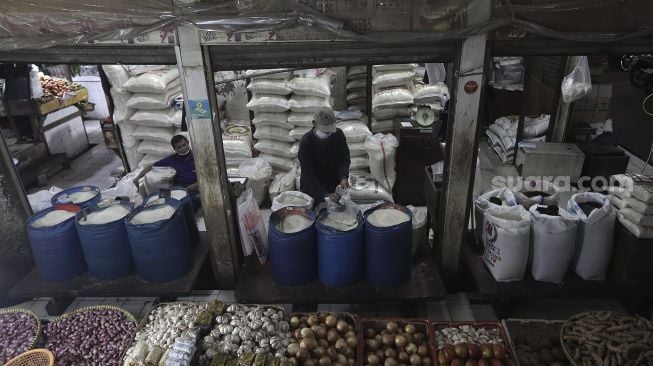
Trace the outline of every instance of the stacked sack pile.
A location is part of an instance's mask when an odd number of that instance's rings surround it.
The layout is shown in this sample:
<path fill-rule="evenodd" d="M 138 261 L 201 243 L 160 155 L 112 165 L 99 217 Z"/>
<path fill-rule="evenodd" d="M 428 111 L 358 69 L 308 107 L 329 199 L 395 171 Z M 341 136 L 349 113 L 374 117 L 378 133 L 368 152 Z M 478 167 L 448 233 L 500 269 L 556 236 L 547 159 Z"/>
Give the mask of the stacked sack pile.
<path fill-rule="evenodd" d="M 498 118 L 485 132 L 488 138 L 488 142 L 490 146 L 500 158 L 504 164 L 513 160 L 517 135 L 519 116 L 507 116 Z M 550 115 L 543 114 L 534 118 L 526 116 L 524 122 L 524 128 L 521 142 L 545 142 L 546 136 L 549 126 Z"/>
<path fill-rule="evenodd" d="M 615 182 L 613 186 L 608 187 L 608 198 L 613 205 L 618 209 L 618 219 L 632 234 L 638 238 L 653 238 L 653 176 L 642 175 L 638 174 L 619 174 L 611 177 L 611 182 Z"/>
<path fill-rule="evenodd" d="M 525 68 L 524 63 L 524 59 L 521 57 L 494 57 L 493 60 L 492 79 L 489 83 L 494 89 L 503 89 L 512 91 L 517 90 L 523 90 L 524 72 Z"/>
<path fill-rule="evenodd" d="M 336 114 L 336 127 L 342 130 L 346 139 L 350 154 L 350 171 L 353 173 L 369 173 L 369 158 L 365 146 L 365 142 L 368 137 L 372 135 L 367 125 L 367 118 L 358 110 L 350 111 L 338 111 Z"/>
<path fill-rule="evenodd" d="M 222 138 L 228 177 L 236 177 L 241 176 L 239 169 L 240 164 L 252 157 L 252 133 L 251 126 L 249 121 L 228 121 L 223 129 Z"/>
<path fill-rule="evenodd" d="M 347 82 L 346 86 L 347 96 L 347 105 L 352 109 L 357 109 L 363 111 L 366 109 L 367 101 L 367 71 L 366 66 L 354 66 L 348 67 L 347 74 Z"/>
<path fill-rule="evenodd" d="M 390 64 L 386 65 L 375 65 L 373 68 L 373 80 L 372 119 L 371 128 L 373 133 L 393 131 L 395 119 L 407 117 L 411 116 L 414 100 L 415 84 L 416 74 L 414 70 L 417 66 L 416 64 Z"/>
<path fill-rule="evenodd" d="M 116 65 L 102 65 L 111 86 L 110 92 L 114 102 L 114 111 L 113 120 L 119 128 L 128 164 L 132 168 L 147 166 L 162 158 L 175 153 L 170 143 L 171 139 L 181 126 L 182 112 L 171 106 L 176 98 L 181 94 L 181 88 L 178 70 L 175 66 L 151 65 L 128 66 Z"/>

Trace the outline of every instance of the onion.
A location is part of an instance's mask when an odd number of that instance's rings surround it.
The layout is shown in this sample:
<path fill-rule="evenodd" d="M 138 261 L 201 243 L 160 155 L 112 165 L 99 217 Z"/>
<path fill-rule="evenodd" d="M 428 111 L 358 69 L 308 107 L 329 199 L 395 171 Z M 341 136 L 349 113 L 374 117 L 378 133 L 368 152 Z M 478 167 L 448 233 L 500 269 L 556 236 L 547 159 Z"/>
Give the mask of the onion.
<path fill-rule="evenodd" d="M 396 333 L 399 327 L 398 326 L 397 322 L 391 321 L 389 321 L 386 325 L 386 330 L 390 333 Z"/>
<path fill-rule="evenodd" d="M 31 316 L 22 312 L 14 312 L 0 315 L 0 364 L 3 364 L 11 359 L 28 350 L 36 335 L 37 331 L 37 321 Z"/>

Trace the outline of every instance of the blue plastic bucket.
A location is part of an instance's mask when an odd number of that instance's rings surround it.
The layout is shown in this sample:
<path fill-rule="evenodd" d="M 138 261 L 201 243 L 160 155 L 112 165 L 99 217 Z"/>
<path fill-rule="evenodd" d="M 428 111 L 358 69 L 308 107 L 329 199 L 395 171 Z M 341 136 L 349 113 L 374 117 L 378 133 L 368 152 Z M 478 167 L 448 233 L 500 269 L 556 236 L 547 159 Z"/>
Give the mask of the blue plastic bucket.
<path fill-rule="evenodd" d="M 57 205 L 64 204 L 74 204 L 78 206 L 82 209 L 95 205 L 100 202 L 101 198 L 100 188 L 93 186 L 81 186 L 67 189 L 54 195 L 51 200 L 52 207 L 57 207 Z M 74 201 L 72 195 L 81 192 L 93 192 L 94 196 L 88 199 L 81 201 Z"/>
<path fill-rule="evenodd" d="M 316 222 L 318 254 L 318 271 L 320 281 L 329 286 L 337 287 L 350 285 L 357 282 L 363 277 L 365 264 L 364 218 L 360 213 L 358 217 L 358 225 L 355 229 L 347 231 L 341 231 L 321 223 L 322 219 L 327 215 L 327 211 L 323 211 Z"/>
<path fill-rule="evenodd" d="M 313 281 L 317 276 L 317 257 L 315 219 L 314 212 L 305 208 L 289 207 L 274 212 L 270 217 L 268 234 L 269 258 L 273 280 L 283 286 L 299 286 Z M 303 230 L 293 233 L 286 233 L 278 229 L 278 225 L 292 215 L 299 215 L 309 220 L 312 224 Z"/>

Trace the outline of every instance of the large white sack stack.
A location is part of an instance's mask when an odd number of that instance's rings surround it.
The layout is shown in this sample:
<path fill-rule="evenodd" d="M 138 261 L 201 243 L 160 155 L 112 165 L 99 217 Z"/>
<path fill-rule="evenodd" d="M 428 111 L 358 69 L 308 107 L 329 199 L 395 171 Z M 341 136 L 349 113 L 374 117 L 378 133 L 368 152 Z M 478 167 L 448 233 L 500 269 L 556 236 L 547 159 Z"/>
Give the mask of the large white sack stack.
<path fill-rule="evenodd" d="M 392 131 L 395 120 L 411 116 L 414 101 L 415 81 L 416 76 L 415 69 L 417 64 L 389 64 L 387 65 L 377 65 L 373 66 L 373 75 L 372 84 L 373 88 L 372 105 L 372 130 L 374 133 L 381 132 L 388 132 Z"/>
<path fill-rule="evenodd" d="M 252 137 L 251 128 L 249 125 L 249 121 L 230 121 L 225 128 L 222 134 L 223 147 L 225 154 L 225 160 L 227 168 L 227 175 L 232 177 L 235 176 L 239 176 L 239 165 L 246 160 L 252 157 Z"/>
<path fill-rule="evenodd" d="M 512 161 L 514 156 L 519 116 L 506 116 L 498 118 L 494 123 L 489 126 L 485 133 L 488 139 L 488 143 L 504 164 Z M 549 124 L 550 115 L 543 114 L 536 117 L 525 117 L 523 134 L 522 139 L 523 142 L 545 142 Z"/>
<path fill-rule="evenodd" d="M 367 70 L 366 66 L 354 66 L 348 67 L 347 74 L 347 82 L 346 86 L 347 94 L 347 105 L 362 111 L 366 110 L 367 100 Z"/>
<path fill-rule="evenodd" d="M 346 139 L 350 154 L 350 171 L 361 173 L 369 173 L 369 159 L 367 150 L 365 146 L 365 139 L 372 134 L 367 126 L 367 117 L 360 111 L 356 109 L 341 111 L 335 111 L 336 121 L 336 126 L 343 131 Z"/>

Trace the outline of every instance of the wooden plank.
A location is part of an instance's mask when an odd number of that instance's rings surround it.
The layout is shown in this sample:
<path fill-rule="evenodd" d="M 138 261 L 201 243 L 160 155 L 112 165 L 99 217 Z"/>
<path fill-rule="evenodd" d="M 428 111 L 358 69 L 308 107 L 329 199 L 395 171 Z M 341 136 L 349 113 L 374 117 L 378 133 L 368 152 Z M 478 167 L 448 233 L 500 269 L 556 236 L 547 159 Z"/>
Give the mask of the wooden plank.
<path fill-rule="evenodd" d="M 147 64 L 158 64 L 173 65 L 177 63 L 174 48 L 170 45 L 141 45 L 129 44 L 101 45 L 79 44 L 72 46 L 59 46 L 35 49 L 19 49 L 0 52 L 0 62 L 5 63 L 84 64 L 134 64 L 138 65 Z"/>
<path fill-rule="evenodd" d="M 186 295 L 191 292 L 208 252 L 208 242 L 206 233 L 200 231 L 200 241 L 193 251 L 193 265 L 190 271 L 176 280 L 165 283 L 154 283 L 143 280 L 136 272 L 119 279 L 108 281 L 101 281 L 91 276 L 88 272 L 69 281 L 57 282 L 47 282 L 41 279 L 36 268 L 32 269 L 28 274 L 13 287 L 9 293 L 10 297 L 35 297 L 56 296 L 60 297 L 71 296 L 98 296 L 109 297 L 114 296 L 173 297 Z"/>
<path fill-rule="evenodd" d="M 444 298 L 446 291 L 433 255 L 429 253 L 417 253 L 413 260 L 410 281 L 402 286 L 394 288 L 381 288 L 370 285 L 363 280 L 353 285 L 335 288 L 324 285 L 317 279 L 306 285 L 294 287 L 282 287 L 273 280 L 269 264 L 264 267 L 260 266 L 257 259 L 252 256 L 246 257 L 240 273 L 235 295 L 237 301 L 243 303 L 355 303 L 408 303 L 416 301 L 440 300 Z"/>
<path fill-rule="evenodd" d="M 85 89 L 80 89 L 75 95 L 71 97 L 66 99 L 60 98 L 55 99 L 46 103 L 40 104 L 38 105 L 39 113 L 42 115 L 48 114 L 63 108 L 71 106 L 80 102 L 88 100 L 88 91 Z"/>

